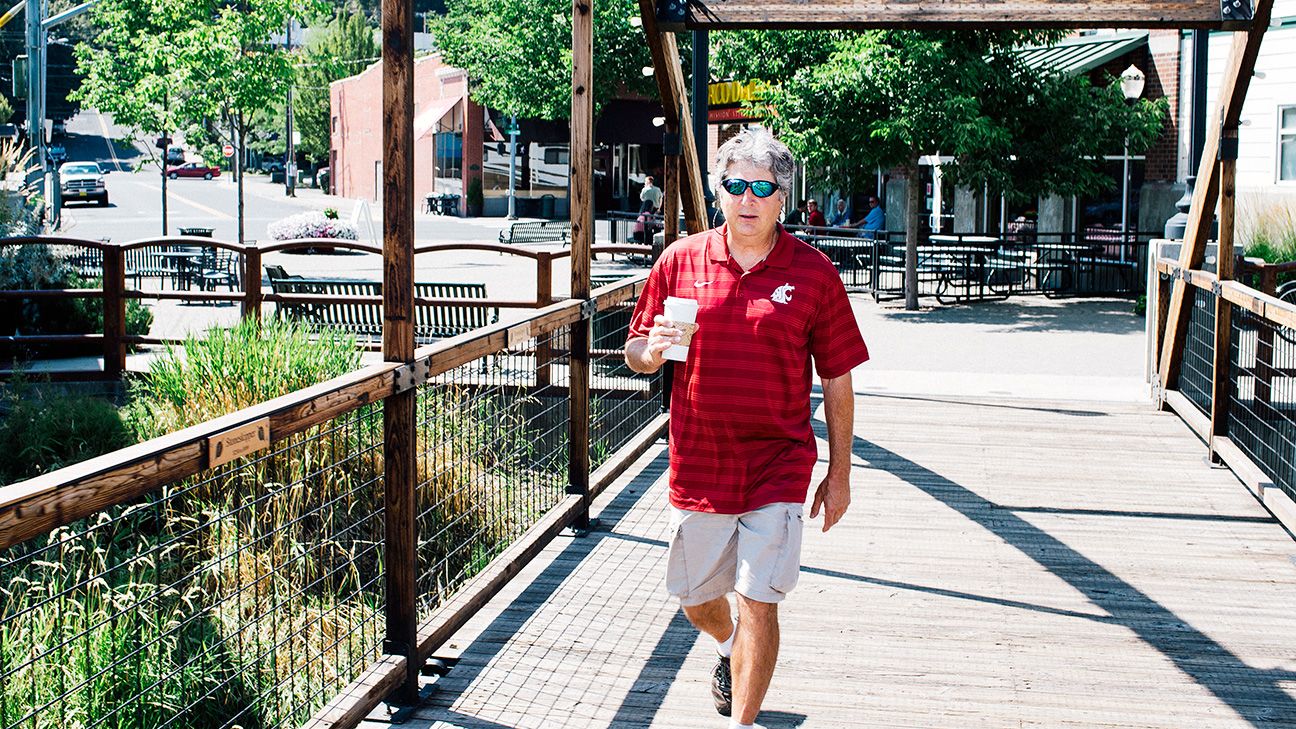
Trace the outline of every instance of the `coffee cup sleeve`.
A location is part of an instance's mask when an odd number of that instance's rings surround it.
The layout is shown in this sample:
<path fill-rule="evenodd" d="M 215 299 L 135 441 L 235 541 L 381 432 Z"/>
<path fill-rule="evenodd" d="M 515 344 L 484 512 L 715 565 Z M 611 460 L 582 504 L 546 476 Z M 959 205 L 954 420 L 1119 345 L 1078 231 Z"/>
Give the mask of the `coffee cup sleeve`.
<path fill-rule="evenodd" d="M 699 326 L 694 322 L 672 322 L 673 326 L 682 332 L 678 345 L 686 347 L 690 345 L 693 334 Z"/>

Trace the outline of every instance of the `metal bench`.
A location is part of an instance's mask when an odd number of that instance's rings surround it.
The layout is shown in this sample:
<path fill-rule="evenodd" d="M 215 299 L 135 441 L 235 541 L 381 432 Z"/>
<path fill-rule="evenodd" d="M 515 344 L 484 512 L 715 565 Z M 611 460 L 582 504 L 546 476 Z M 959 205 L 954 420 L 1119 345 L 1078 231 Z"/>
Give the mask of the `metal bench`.
<path fill-rule="evenodd" d="M 267 266 L 272 292 L 283 294 L 324 294 L 335 298 L 329 302 L 278 304 L 279 315 L 298 319 L 317 329 L 329 329 L 348 332 L 362 338 L 377 338 L 381 336 L 383 323 L 382 306 L 379 302 L 355 301 L 360 297 L 382 296 L 382 282 L 339 279 L 315 279 L 296 277 L 278 277 L 281 267 L 272 273 Z M 416 307 L 415 334 L 420 341 L 449 338 L 499 321 L 499 308 L 494 307 L 439 304 Z M 487 299 L 485 283 L 470 283 L 415 282 L 415 298 Z"/>
<path fill-rule="evenodd" d="M 559 242 L 565 244 L 569 243 L 571 230 L 570 221 L 542 221 L 538 222 L 520 222 L 511 224 L 507 230 L 499 232 L 499 242 L 503 244 L 522 244 Z"/>

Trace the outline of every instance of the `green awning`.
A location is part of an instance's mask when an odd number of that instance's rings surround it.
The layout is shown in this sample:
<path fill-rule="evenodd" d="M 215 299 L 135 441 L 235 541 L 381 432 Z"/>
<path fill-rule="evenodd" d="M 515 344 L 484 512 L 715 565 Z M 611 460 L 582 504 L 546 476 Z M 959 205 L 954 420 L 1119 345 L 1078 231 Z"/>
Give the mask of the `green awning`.
<path fill-rule="evenodd" d="M 1048 70 L 1073 76 L 1085 73 L 1146 45 L 1148 37 L 1148 31 L 1123 31 L 1117 33 L 1071 38 L 1050 46 L 1021 48 L 1017 51 L 1030 68 L 1038 70 Z"/>

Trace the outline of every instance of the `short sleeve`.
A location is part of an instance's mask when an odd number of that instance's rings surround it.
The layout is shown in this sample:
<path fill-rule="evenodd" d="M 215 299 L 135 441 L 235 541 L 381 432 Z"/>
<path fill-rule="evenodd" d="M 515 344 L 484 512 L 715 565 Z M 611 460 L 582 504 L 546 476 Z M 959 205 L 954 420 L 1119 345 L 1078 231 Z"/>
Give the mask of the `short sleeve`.
<path fill-rule="evenodd" d="M 670 291 L 666 269 L 668 256 L 662 256 L 652 269 L 646 281 L 632 316 L 627 339 L 646 338 L 653 324 L 654 317 L 664 311 L 664 302 Z"/>
<path fill-rule="evenodd" d="M 828 284 L 810 335 L 810 350 L 814 360 L 816 372 L 821 378 L 830 379 L 844 375 L 856 366 L 868 360 L 869 355 L 853 313 L 843 283 L 834 276 Z"/>

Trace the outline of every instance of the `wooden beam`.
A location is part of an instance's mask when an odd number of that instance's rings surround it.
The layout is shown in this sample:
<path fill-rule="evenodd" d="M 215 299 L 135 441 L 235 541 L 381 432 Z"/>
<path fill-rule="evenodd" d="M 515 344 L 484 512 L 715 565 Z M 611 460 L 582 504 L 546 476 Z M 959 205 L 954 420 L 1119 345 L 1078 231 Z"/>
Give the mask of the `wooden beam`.
<path fill-rule="evenodd" d="M 1211 414 L 1211 455 L 1213 460 L 1215 437 L 1226 435 L 1230 401 L 1231 319 L 1232 305 L 1222 293 L 1222 288 L 1216 287 L 1214 329 Z M 1219 163 L 1221 168 L 1219 230 L 1217 253 L 1217 279 L 1221 283 L 1232 279 L 1234 266 L 1234 229 L 1236 162 L 1236 154 L 1227 154 Z M 1238 133 L 1236 128 L 1225 131 L 1225 148 L 1236 150 Z"/>
<path fill-rule="evenodd" d="M 414 83 L 413 0 L 382 0 L 384 149 L 383 154 L 383 355 L 386 362 L 410 363 L 415 357 L 414 263 L 413 118 Z M 416 463 L 416 387 L 391 395 L 384 404 L 384 568 L 386 595 L 385 653 L 407 657 L 405 672 L 393 696 L 398 703 L 413 704 L 418 698 L 420 665 L 415 656 L 417 638 Z"/>
<path fill-rule="evenodd" d="M 1248 32 L 1235 34 L 1219 97 L 1219 113 L 1214 116 L 1207 134 L 1179 262 L 1182 269 L 1199 269 L 1203 261 L 1207 236 L 1210 229 L 1218 194 L 1220 168 L 1218 162 L 1220 141 L 1223 130 L 1236 130 L 1263 36 L 1269 23 L 1273 0 L 1258 0 L 1252 27 Z M 1190 313 L 1189 307 L 1185 306 L 1186 282 L 1176 280 L 1171 297 L 1166 334 L 1162 347 L 1159 375 L 1163 388 L 1176 388 Z"/>
<path fill-rule="evenodd" d="M 1245 24 L 1245 19 L 1235 17 L 1233 8 L 1225 15 L 1218 0 L 1032 0 L 1003 3 L 986 3 L 979 0 L 944 0 L 938 3 L 898 2 L 887 0 L 771 0 L 689 0 L 685 22 L 668 24 L 667 30 L 834 28 L 864 29 L 873 28 L 927 28 L 969 24 L 1005 27 L 1105 27 L 1236 28 Z"/>
<path fill-rule="evenodd" d="M 571 138 L 570 149 L 572 204 L 572 242 L 571 285 L 572 299 L 588 299 L 590 291 L 590 261 L 593 232 L 593 46 L 594 28 L 592 0 L 572 0 L 572 67 Z M 581 497 L 582 510 L 575 527 L 581 531 L 588 527 L 590 459 L 589 433 L 590 324 L 583 314 L 581 320 L 570 328 L 569 379 L 569 481 L 566 492 Z"/>
<path fill-rule="evenodd" d="M 690 110 L 678 48 L 673 33 L 660 31 L 657 24 L 655 0 L 639 0 L 643 27 L 652 57 L 654 70 L 665 114 L 667 131 L 679 133 L 681 154 L 680 195 L 687 229 L 690 234 L 701 232 L 708 227 L 704 186 L 690 119 Z"/>

